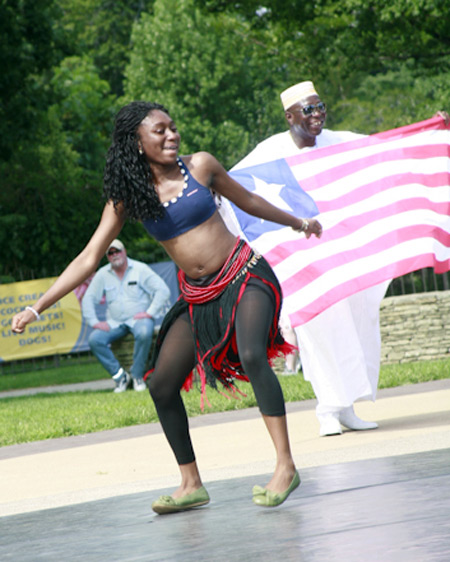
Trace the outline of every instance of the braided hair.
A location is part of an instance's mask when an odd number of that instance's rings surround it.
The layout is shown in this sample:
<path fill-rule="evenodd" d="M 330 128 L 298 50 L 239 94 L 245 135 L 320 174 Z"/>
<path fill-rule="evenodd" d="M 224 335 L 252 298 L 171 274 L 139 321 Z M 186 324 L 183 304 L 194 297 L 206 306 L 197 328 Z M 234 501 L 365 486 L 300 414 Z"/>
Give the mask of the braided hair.
<path fill-rule="evenodd" d="M 163 208 L 155 189 L 151 169 L 145 155 L 139 154 L 137 129 L 146 116 L 153 110 L 158 110 L 168 114 L 168 110 L 158 103 L 135 101 L 123 107 L 118 113 L 116 117 L 112 143 L 108 150 L 104 174 L 104 195 L 107 200 L 111 200 L 116 208 L 119 203 L 123 204 L 127 217 L 133 220 L 157 219 L 163 216 Z"/>

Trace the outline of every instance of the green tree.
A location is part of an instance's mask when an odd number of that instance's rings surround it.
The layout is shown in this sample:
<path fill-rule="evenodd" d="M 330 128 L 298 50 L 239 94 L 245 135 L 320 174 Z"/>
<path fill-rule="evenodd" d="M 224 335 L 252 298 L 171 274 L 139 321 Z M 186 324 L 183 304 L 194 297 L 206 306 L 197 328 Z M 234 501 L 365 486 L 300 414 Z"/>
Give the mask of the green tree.
<path fill-rule="evenodd" d="M 0 75 L 0 160 L 5 161 L 16 149 L 19 143 L 32 138 L 39 123 L 38 115 L 41 109 L 45 109 L 48 102 L 48 91 L 42 87 L 42 76 L 49 72 L 60 56 L 59 41 L 54 31 L 53 24 L 58 12 L 53 0 L 2 0 L 0 7 L 0 57 L 2 61 L 2 71 Z"/>
<path fill-rule="evenodd" d="M 77 197 L 73 197 L 72 193 L 80 183 L 79 170 L 76 161 L 78 156 L 69 146 L 58 120 L 50 110 L 46 116 L 40 118 L 36 142 L 19 146 L 7 164 L 1 164 L 2 188 L 0 192 L 0 260 L 3 276 L 8 276 L 13 279 L 23 278 L 27 279 L 33 276 L 54 274 L 54 267 L 63 260 L 67 263 L 68 240 L 78 240 L 80 236 L 78 229 L 85 226 L 78 221 L 76 227 L 72 227 L 72 220 L 75 210 L 79 208 Z"/>
<path fill-rule="evenodd" d="M 114 110 L 113 103 L 115 99 L 110 96 L 108 84 L 99 79 L 91 60 L 73 57 L 64 59 L 54 71 L 54 77 L 49 82 L 49 87 L 53 87 L 53 102 L 46 110 L 39 113 L 39 122 L 32 142 L 19 142 L 9 160 L 1 165 L 2 188 L 0 194 L 0 259 L 4 275 L 24 277 L 55 274 L 84 246 L 97 224 L 102 206 L 101 191 L 104 156 L 108 145 Z"/>
<path fill-rule="evenodd" d="M 248 37 L 248 24 L 228 14 L 212 15 L 202 13 L 194 4 L 193 0 L 156 0 L 153 14 L 144 14 L 133 29 L 130 62 L 126 71 L 125 101 L 136 99 L 147 99 L 161 103 L 167 107 L 179 126 L 182 136 L 182 152 L 209 150 L 228 167 L 241 158 L 259 139 L 272 133 L 282 122 L 280 101 L 274 95 L 286 78 L 286 66 L 272 45 L 268 51 L 267 45 Z M 271 39 L 267 32 L 266 40 L 270 43 Z"/>
<path fill-rule="evenodd" d="M 106 151 L 110 141 L 110 136 L 114 115 L 117 108 L 116 98 L 110 94 L 110 88 L 108 82 L 100 78 L 93 62 L 88 55 L 82 57 L 66 57 L 55 70 L 50 83 L 53 89 L 55 100 L 51 107 L 54 113 L 59 119 L 66 134 L 66 138 L 72 149 L 76 151 L 79 155 L 78 163 L 84 171 L 85 179 L 85 186 L 95 187 L 100 193 Z"/>
<path fill-rule="evenodd" d="M 87 55 L 91 57 L 97 67 L 100 77 L 109 83 L 112 93 L 120 96 L 123 92 L 123 76 L 125 65 L 127 64 L 130 45 L 130 36 L 133 23 L 138 20 L 142 12 L 151 12 L 154 0 L 57 0 L 63 12 L 60 24 L 67 38 L 68 54 L 83 56 Z"/>
<path fill-rule="evenodd" d="M 97 225 L 103 203 L 101 194 L 104 157 L 110 139 L 117 98 L 110 93 L 110 82 L 120 91 L 131 26 L 144 6 L 151 6 L 152 2 L 110 2 L 95 0 L 78 0 L 71 2 L 47 0 L 23 1 L 4 0 L 0 7 L 0 25 L 3 30 L 0 41 L 0 51 L 4 64 L 4 71 L 0 77 L 0 264 L 0 279 L 9 280 L 56 274 L 84 245 Z M 142 235 L 142 226 L 127 223 L 122 236 L 130 248 Z M 162 251 L 149 253 L 152 257 Z"/>
<path fill-rule="evenodd" d="M 314 3 L 278 0 L 268 0 L 261 5 L 257 0 L 230 3 L 223 0 L 196 1 L 201 9 L 210 14 L 228 13 L 244 19 L 249 25 L 249 38 L 260 38 L 262 31 L 269 30 L 278 38 L 273 37 L 273 43 L 283 44 L 287 61 L 297 61 L 296 65 L 289 64 L 285 87 L 301 80 L 312 79 L 329 106 L 328 125 L 332 128 L 345 128 L 370 133 L 429 117 L 438 110 L 449 108 L 450 94 L 448 86 L 448 74 L 450 70 L 450 0 L 320 0 Z"/>
<path fill-rule="evenodd" d="M 390 129 L 430 118 L 438 111 L 444 109 L 449 109 L 450 103 L 450 95 L 448 85 L 450 81 L 450 72 L 438 74 L 432 77 L 424 76 L 415 77 L 406 65 L 397 72 L 391 71 L 373 76 L 367 76 L 353 92 L 353 97 L 338 100 L 333 107 L 333 120 L 337 128 L 345 130 L 351 130 L 368 134 Z"/>

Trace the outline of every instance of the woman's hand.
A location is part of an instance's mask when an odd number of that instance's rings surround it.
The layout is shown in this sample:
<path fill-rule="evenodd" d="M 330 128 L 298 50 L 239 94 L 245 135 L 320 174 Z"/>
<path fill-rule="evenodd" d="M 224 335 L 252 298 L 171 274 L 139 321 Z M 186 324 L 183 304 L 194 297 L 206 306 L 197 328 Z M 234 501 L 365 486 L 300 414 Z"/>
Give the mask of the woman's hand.
<path fill-rule="evenodd" d="M 449 114 L 445 111 L 439 111 L 433 116 L 435 117 L 439 116 L 440 117 L 443 119 L 444 119 L 445 124 L 447 127 L 450 123 L 450 118 Z"/>
<path fill-rule="evenodd" d="M 23 333 L 26 326 L 37 319 L 36 314 L 30 309 L 26 309 L 13 316 L 12 320 L 12 331 L 16 333 Z"/>
<path fill-rule="evenodd" d="M 304 232 L 307 239 L 314 234 L 318 238 L 320 238 L 322 234 L 322 227 L 319 221 L 315 219 L 311 218 L 312 219 L 298 219 L 301 221 L 301 225 L 297 228 L 298 227 L 292 227 L 294 231 L 299 232 Z"/>

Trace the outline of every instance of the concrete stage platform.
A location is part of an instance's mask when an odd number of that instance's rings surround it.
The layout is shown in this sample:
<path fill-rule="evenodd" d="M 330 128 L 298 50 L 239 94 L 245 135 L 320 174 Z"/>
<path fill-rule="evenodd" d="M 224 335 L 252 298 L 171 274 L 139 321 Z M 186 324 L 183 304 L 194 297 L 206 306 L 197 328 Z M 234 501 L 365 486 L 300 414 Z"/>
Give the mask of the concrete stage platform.
<path fill-rule="evenodd" d="M 450 380 L 380 392 L 376 404 L 361 403 L 355 408 L 360 416 L 379 421 L 380 429 L 366 432 L 345 432 L 342 436 L 318 438 L 313 402 L 288 404 L 288 418 L 293 451 L 303 483 L 282 506 L 268 510 L 254 505 L 250 499 L 253 484 L 265 484 L 273 467 L 273 452 L 257 410 L 206 415 L 191 420 L 192 434 L 204 480 L 212 500 L 208 506 L 175 515 L 158 516 L 150 510 L 151 500 L 172 490 L 178 483 L 177 469 L 157 425 L 137 427 L 91 435 L 1 448 L 0 453 L 0 560 L 17 562 L 195 561 L 410 562 L 448 562 L 450 558 Z"/>

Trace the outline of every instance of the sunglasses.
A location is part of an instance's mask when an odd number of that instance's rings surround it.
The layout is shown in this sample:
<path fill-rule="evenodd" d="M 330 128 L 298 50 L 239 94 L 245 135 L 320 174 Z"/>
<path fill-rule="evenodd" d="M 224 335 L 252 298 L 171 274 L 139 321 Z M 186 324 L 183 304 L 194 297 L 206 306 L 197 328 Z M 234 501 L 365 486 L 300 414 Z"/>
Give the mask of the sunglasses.
<path fill-rule="evenodd" d="M 319 111 L 322 114 L 326 112 L 326 106 L 324 102 L 320 102 L 315 105 L 313 104 L 309 104 L 303 107 L 302 107 L 298 110 L 294 110 L 294 112 L 296 112 L 301 111 L 305 117 L 312 115 L 315 111 Z"/>
<path fill-rule="evenodd" d="M 122 252 L 122 250 L 119 250 L 114 248 L 110 250 L 107 253 L 108 256 L 111 256 Z"/>

